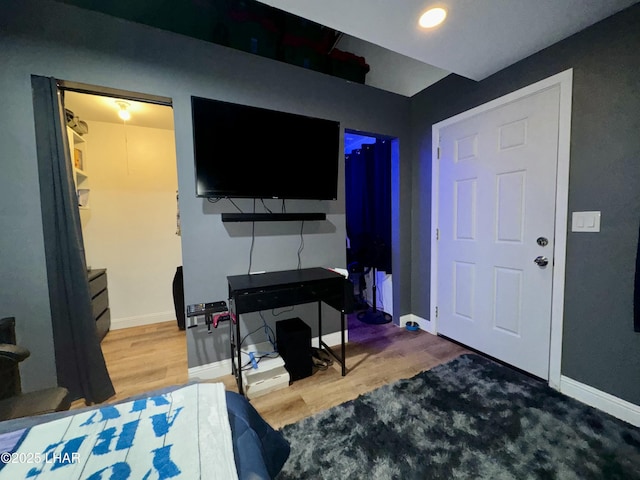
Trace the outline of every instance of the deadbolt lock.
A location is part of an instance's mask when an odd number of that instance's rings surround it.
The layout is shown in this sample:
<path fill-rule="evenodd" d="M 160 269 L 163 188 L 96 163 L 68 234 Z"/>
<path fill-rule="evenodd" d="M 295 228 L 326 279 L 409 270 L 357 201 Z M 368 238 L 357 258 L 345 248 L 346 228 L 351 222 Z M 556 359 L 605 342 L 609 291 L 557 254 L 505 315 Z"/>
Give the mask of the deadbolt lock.
<path fill-rule="evenodd" d="M 538 245 L 543 247 L 548 245 L 548 239 L 545 237 L 538 237 L 536 241 Z"/>

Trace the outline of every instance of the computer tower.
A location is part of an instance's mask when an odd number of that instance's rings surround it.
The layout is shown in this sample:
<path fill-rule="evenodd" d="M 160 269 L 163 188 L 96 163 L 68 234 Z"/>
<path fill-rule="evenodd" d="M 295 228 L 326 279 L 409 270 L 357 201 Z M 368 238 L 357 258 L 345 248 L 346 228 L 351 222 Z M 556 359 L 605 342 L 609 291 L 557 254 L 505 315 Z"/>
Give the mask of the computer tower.
<path fill-rule="evenodd" d="M 276 335 L 278 351 L 285 363 L 285 367 L 289 374 L 292 382 L 312 375 L 312 366 L 311 331 L 310 327 L 299 318 L 295 318 L 281 320 L 276 322 Z"/>

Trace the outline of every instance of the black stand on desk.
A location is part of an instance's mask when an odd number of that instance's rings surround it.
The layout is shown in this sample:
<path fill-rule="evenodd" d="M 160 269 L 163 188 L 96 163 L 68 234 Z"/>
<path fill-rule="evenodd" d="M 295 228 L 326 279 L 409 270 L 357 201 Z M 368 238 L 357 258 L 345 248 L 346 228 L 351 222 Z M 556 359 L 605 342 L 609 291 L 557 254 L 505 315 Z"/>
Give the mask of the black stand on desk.
<path fill-rule="evenodd" d="M 239 393 L 244 394 L 242 382 L 242 369 L 240 323 L 241 314 L 313 302 L 318 302 L 318 334 L 320 347 L 326 349 L 342 366 L 342 376 L 346 376 L 345 353 L 345 279 L 341 274 L 324 268 L 307 268 L 309 269 L 290 270 L 249 275 L 227 276 L 229 289 L 230 313 L 237 320 L 230 323 L 232 370 L 237 382 Z M 322 302 L 341 312 L 341 356 L 337 355 L 322 339 Z"/>

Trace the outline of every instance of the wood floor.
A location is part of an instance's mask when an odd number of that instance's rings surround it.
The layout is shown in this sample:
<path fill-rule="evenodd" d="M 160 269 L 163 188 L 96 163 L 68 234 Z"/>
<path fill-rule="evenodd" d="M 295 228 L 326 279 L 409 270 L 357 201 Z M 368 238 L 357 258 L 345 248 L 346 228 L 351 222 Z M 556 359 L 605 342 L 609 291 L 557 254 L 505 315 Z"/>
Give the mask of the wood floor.
<path fill-rule="evenodd" d="M 410 332 L 393 324 L 367 325 L 350 315 L 349 320 L 349 342 L 346 347 L 347 357 L 347 376 L 341 377 L 340 365 L 336 362 L 326 370 L 317 370 L 312 376 L 294 382 L 286 388 L 252 399 L 252 406 L 276 429 L 354 398 L 385 384 L 404 378 L 409 378 L 422 371 L 427 370 L 469 351 L 454 343 L 422 331 Z M 111 403 L 147 391 L 188 381 L 185 331 L 177 330 L 176 321 L 112 331 L 108 333 L 102 343 L 106 363 L 117 394 L 105 403 Z M 230 374 L 215 381 L 222 381 L 228 390 L 237 391 L 234 378 Z M 84 406 L 82 401 L 74 403 L 73 408 Z"/>
<path fill-rule="evenodd" d="M 109 331 L 101 343 L 103 354 L 116 394 L 104 403 L 113 403 L 144 392 L 176 384 L 183 384 L 188 382 L 186 337 L 185 332 L 178 329 L 176 320 L 149 325 Z M 80 399 L 72 403 L 71 409 L 86 407 L 84 400 Z"/>

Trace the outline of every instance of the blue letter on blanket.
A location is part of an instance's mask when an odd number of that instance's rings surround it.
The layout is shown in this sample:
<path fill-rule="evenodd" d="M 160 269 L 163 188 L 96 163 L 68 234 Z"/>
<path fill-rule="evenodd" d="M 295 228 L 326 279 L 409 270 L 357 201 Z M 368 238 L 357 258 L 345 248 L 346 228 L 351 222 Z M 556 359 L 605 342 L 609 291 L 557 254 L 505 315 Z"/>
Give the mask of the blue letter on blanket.
<path fill-rule="evenodd" d="M 127 463 L 123 462 L 119 462 L 109 467 L 106 467 L 94 473 L 85 480 L 102 480 L 102 474 L 109 469 L 111 469 L 111 475 L 107 480 L 125 480 L 129 479 L 131 472 L 131 468 Z"/>
<path fill-rule="evenodd" d="M 62 461 L 62 459 L 73 458 L 78 454 L 78 451 L 83 442 L 88 437 L 84 436 L 79 436 L 63 442 L 58 442 L 48 445 L 46 449 L 42 452 L 45 458 L 52 458 L 54 461 L 51 470 L 66 466 L 73 464 L 73 462 L 68 462 Z M 42 473 L 42 469 L 33 468 L 28 471 L 26 477 L 28 478 L 37 476 Z M 62 445 L 62 449 L 58 454 L 58 448 Z"/>
<path fill-rule="evenodd" d="M 166 435 L 169 430 L 177 418 L 183 407 L 180 407 L 174 411 L 169 421 L 169 413 L 167 412 L 162 413 L 151 416 L 152 424 L 154 432 L 157 438 Z"/>
<path fill-rule="evenodd" d="M 92 451 L 93 454 L 98 455 L 103 455 L 111 452 L 111 441 L 117 436 L 118 438 L 115 446 L 115 450 L 121 450 L 130 448 L 133 444 L 134 437 L 140 420 L 136 420 L 123 424 L 120 435 L 116 435 L 116 428 L 114 427 L 107 428 L 98 434 L 98 439 Z"/>
<path fill-rule="evenodd" d="M 157 406 L 165 405 L 169 405 L 170 403 L 164 396 L 160 395 L 141 399 L 134 401 L 131 409 L 131 413 L 144 410 L 147 408 L 147 401 L 150 400 Z"/>
<path fill-rule="evenodd" d="M 108 420 L 115 419 L 120 417 L 120 413 L 115 407 L 111 406 L 106 406 L 97 411 L 97 412 L 92 414 L 85 422 L 80 425 L 85 426 L 90 425 L 94 423 L 94 419 L 99 412 L 102 417 L 100 422 L 104 422 Z"/>
<path fill-rule="evenodd" d="M 158 480 L 165 480 L 179 475 L 181 471 L 177 465 L 170 459 L 170 449 L 172 445 L 167 445 L 152 451 L 154 452 L 153 462 L 153 467 L 157 470 L 158 476 Z M 142 480 L 148 480 L 152 472 L 150 469 L 145 475 Z"/>

